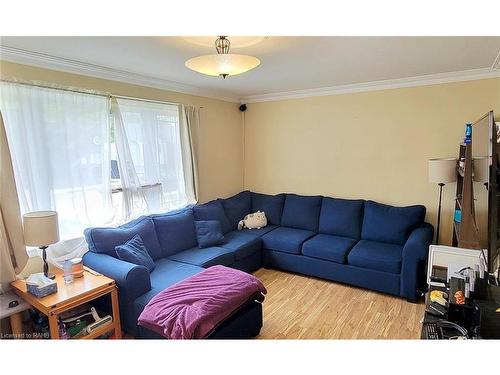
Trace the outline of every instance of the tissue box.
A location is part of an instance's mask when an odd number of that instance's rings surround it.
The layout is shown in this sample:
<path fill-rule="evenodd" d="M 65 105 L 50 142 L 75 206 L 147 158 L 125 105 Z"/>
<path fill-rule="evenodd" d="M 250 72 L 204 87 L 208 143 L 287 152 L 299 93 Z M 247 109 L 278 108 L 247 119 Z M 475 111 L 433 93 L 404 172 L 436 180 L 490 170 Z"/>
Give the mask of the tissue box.
<path fill-rule="evenodd" d="M 26 283 L 27 289 L 27 291 L 31 294 L 32 294 L 38 298 L 41 298 L 46 296 L 57 292 L 57 284 L 54 279 L 52 282 L 47 284 L 43 286 L 40 286 Z"/>

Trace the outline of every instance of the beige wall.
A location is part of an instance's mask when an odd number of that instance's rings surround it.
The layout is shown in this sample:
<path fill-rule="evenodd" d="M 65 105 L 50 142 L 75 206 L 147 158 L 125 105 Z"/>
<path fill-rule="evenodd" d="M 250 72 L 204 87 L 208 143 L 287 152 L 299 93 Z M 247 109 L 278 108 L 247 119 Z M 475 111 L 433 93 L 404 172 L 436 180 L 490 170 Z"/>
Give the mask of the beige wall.
<path fill-rule="evenodd" d="M 438 188 L 427 181 L 427 160 L 431 158 L 456 156 L 463 133 L 465 122 L 474 120 L 492 108 L 500 119 L 500 79 L 494 79 L 390 90 L 249 104 L 245 117 L 245 164 L 242 157 L 243 140 L 241 116 L 237 104 L 217 100 L 95 78 L 0 61 L 0 73 L 2 77 L 41 81 L 110 92 L 115 94 L 170 101 L 203 106 L 201 114 L 201 128 L 197 136 L 200 182 L 200 201 L 204 202 L 213 198 L 228 196 L 241 190 L 243 186 L 248 189 L 270 193 L 287 191 L 305 194 L 323 194 L 337 197 L 373 199 L 386 203 L 400 205 L 420 203 L 428 206 L 428 221 L 435 223 Z M 446 243 L 451 237 L 452 209 L 455 184 L 445 186 L 442 240 Z"/>
<path fill-rule="evenodd" d="M 437 208 L 438 186 L 428 183 L 427 160 L 431 158 L 457 156 L 459 144 L 462 140 L 465 122 L 476 120 L 489 110 L 495 110 L 497 122 L 500 117 L 500 79 L 484 80 L 369 92 L 249 104 L 245 116 L 245 188 L 268 193 L 291 192 L 306 194 L 322 194 L 336 197 L 372 199 L 394 205 L 425 204 L 428 210 L 427 219 L 434 224 Z M 456 183 L 445 186 L 444 205 L 444 216 L 442 222 L 442 242 L 451 241 L 452 207 Z"/>
<path fill-rule="evenodd" d="M 26 80 L 36 80 L 68 86 L 105 91 L 113 94 L 176 102 L 187 104 L 202 106 L 200 131 L 196 135 L 197 150 L 199 171 L 200 201 L 204 202 L 214 198 L 228 196 L 241 191 L 243 182 L 242 128 L 241 115 L 238 108 L 239 104 L 217 100 L 124 83 L 85 76 L 38 68 L 4 61 L 0 61 L 0 74 L 2 78 L 16 78 Z"/>

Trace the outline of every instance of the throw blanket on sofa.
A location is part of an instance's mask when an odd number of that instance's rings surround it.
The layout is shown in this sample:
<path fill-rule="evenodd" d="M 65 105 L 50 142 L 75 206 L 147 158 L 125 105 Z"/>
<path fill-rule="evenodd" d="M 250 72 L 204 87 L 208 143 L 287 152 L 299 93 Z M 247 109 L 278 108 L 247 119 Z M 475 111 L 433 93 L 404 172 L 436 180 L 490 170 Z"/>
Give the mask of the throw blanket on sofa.
<path fill-rule="evenodd" d="M 209 268 L 178 283 L 164 290 L 151 299 L 139 317 L 138 324 L 168 338 L 179 339 L 205 338 L 220 324 L 254 295 L 262 301 L 267 291 L 261 282 L 255 277 L 244 272 L 223 266 L 218 265 Z"/>

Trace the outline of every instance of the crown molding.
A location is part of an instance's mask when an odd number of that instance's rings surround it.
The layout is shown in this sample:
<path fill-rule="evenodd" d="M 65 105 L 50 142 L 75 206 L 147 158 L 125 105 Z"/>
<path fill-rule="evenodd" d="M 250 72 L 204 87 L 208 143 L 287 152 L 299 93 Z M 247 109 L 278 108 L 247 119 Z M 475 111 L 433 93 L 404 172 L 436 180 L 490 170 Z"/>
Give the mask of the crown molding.
<path fill-rule="evenodd" d="M 411 87 L 423 86 L 440 84 L 500 77 L 500 72 L 499 68 L 500 62 L 497 56 L 496 68 L 487 68 L 435 74 L 397 79 L 393 79 L 333 86 L 311 89 L 297 90 L 272 93 L 260 95 L 253 95 L 242 98 L 241 103 L 252 103 L 293 99 L 321 96 L 326 96 L 373 91 Z"/>
<path fill-rule="evenodd" d="M 486 68 L 402 78 L 333 86 L 309 89 L 278 92 L 240 97 L 236 95 L 232 96 L 212 90 L 201 89 L 190 85 L 127 71 L 79 61 L 7 46 L 0 45 L 0 59 L 17 63 L 62 71 L 70 73 L 84 75 L 149 87 L 237 103 L 250 103 L 335 95 L 411 87 L 423 86 L 500 77 L 500 51 L 490 68 Z"/>
<path fill-rule="evenodd" d="M 202 89 L 177 82 L 108 67 L 79 61 L 7 46 L 0 45 L 0 59 L 17 63 L 62 71 L 70 73 L 117 81 L 144 86 L 186 94 L 205 97 L 231 102 L 239 103 L 241 99 L 237 96 L 229 96 L 216 91 Z"/>

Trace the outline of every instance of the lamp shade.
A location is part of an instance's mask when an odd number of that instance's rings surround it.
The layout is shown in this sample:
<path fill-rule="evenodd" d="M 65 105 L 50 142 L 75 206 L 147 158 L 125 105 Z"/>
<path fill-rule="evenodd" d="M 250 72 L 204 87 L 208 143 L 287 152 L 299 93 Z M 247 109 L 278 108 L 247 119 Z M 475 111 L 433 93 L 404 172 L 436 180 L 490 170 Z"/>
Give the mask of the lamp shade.
<path fill-rule="evenodd" d="M 457 178 L 457 159 L 453 158 L 447 158 L 443 159 L 430 159 L 428 163 L 429 182 L 436 183 L 447 183 L 456 182 Z"/>
<path fill-rule="evenodd" d="M 233 54 L 215 54 L 213 55 L 205 55 L 192 58 L 186 61 L 185 65 L 190 69 L 200 73 L 212 76 L 234 76 L 248 71 L 256 67 L 260 64 L 260 60 L 252 56 Z"/>
<path fill-rule="evenodd" d="M 23 216 L 24 238 L 25 245 L 39 247 L 51 245 L 59 241 L 58 216 L 56 211 L 38 211 L 24 214 Z"/>
<path fill-rule="evenodd" d="M 478 157 L 473 159 L 473 180 L 476 182 L 486 183 L 489 182 L 489 158 L 487 157 Z"/>

